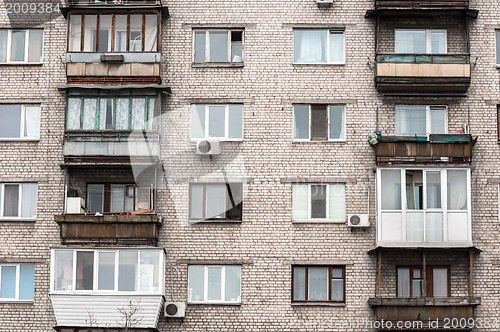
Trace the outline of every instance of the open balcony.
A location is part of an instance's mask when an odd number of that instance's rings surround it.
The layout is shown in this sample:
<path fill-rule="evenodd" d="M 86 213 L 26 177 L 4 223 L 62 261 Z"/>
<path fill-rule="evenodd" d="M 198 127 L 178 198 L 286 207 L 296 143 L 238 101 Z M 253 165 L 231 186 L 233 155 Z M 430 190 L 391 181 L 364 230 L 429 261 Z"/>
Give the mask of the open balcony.
<path fill-rule="evenodd" d="M 468 9 L 469 5 L 469 0 L 375 0 L 375 8 L 378 9 Z"/>

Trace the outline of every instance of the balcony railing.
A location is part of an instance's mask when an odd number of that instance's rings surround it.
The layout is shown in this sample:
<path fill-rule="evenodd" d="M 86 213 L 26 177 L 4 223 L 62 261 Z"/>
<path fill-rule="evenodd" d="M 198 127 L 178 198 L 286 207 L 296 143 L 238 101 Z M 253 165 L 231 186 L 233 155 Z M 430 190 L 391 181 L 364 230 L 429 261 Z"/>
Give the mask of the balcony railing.
<path fill-rule="evenodd" d="M 90 5 L 94 6 L 121 5 L 125 6 L 130 5 L 161 5 L 163 1 L 159 0 L 68 0 L 68 6 Z"/>
<path fill-rule="evenodd" d="M 382 54 L 378 53 L 376 57 L 376 63 L 405 63 L 428 64 L 470 64 L 470 54 L 388 54 Z"/>
<path fill-rule="evenodd" d="M 442 9 L 440 8 L 467 9 L 469 6 L 469 0 L 375 0 L 375 5 L 377 9 L 394 9 L 398 8 L 423 9 L 431 8 Z"/>

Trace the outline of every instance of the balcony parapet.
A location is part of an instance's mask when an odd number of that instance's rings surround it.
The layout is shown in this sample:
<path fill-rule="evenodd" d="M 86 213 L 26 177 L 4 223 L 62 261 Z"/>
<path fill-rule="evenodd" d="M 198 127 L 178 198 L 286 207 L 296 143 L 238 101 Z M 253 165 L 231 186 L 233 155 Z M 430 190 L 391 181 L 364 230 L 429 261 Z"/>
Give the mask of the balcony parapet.
<path fill-rule="evenodd" d="M 103 10 L 124 11 L 149 10 L 161 11 L 164 17 L 169 17 L 168 7 L 163 5 L 162 0 L 66 0 L 64 4 L 61 8 L 61 12 L 65 18 L 70 10 L 86 10 L 99 11 Z"/>
<path fill-rule="evenodd" d="M 469 9 L 469 0 L 375 0 L 375 9 L 397 9 L 399 8 L 404 9 Z"/>

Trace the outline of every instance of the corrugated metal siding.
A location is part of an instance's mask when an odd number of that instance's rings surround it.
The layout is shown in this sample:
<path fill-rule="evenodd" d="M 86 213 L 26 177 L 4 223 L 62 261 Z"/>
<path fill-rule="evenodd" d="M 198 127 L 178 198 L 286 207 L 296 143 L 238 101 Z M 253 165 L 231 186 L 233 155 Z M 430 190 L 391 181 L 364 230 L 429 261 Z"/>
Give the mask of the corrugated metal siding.
<path fill-rule="evenodd" d="M 144 296 L 102 295 L 58 295 L 54 294 L 50 296 L 52 303 L 58 326 L 77 326 L 86 327 L 91 325 L 98 327 L 123 327 L 123 319 L 122 315 L 118 309 L 123 308 L 128 308 L 131 300 L 133 304 L 139 304 L 140 308 L 137 315 L 142 320 L 134 327 L 141 328 L 156 328 L 156 327 L 164 300 L 162 295 Z M 92 323 L 90 317 L 93 316 Z"/>

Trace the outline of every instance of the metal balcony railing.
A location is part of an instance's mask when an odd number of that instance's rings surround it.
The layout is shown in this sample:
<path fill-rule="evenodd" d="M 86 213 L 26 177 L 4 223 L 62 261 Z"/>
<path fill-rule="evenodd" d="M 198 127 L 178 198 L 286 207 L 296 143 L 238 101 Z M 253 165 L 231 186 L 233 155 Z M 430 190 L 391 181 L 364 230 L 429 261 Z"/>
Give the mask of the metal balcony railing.
<path fill-rule="evenodd" d="M 376 55 L 376 63 L 404 63 L 427 64 L 470 64 L 470 54 L 407 54 L 385 53 L 380 53 Z"/>

